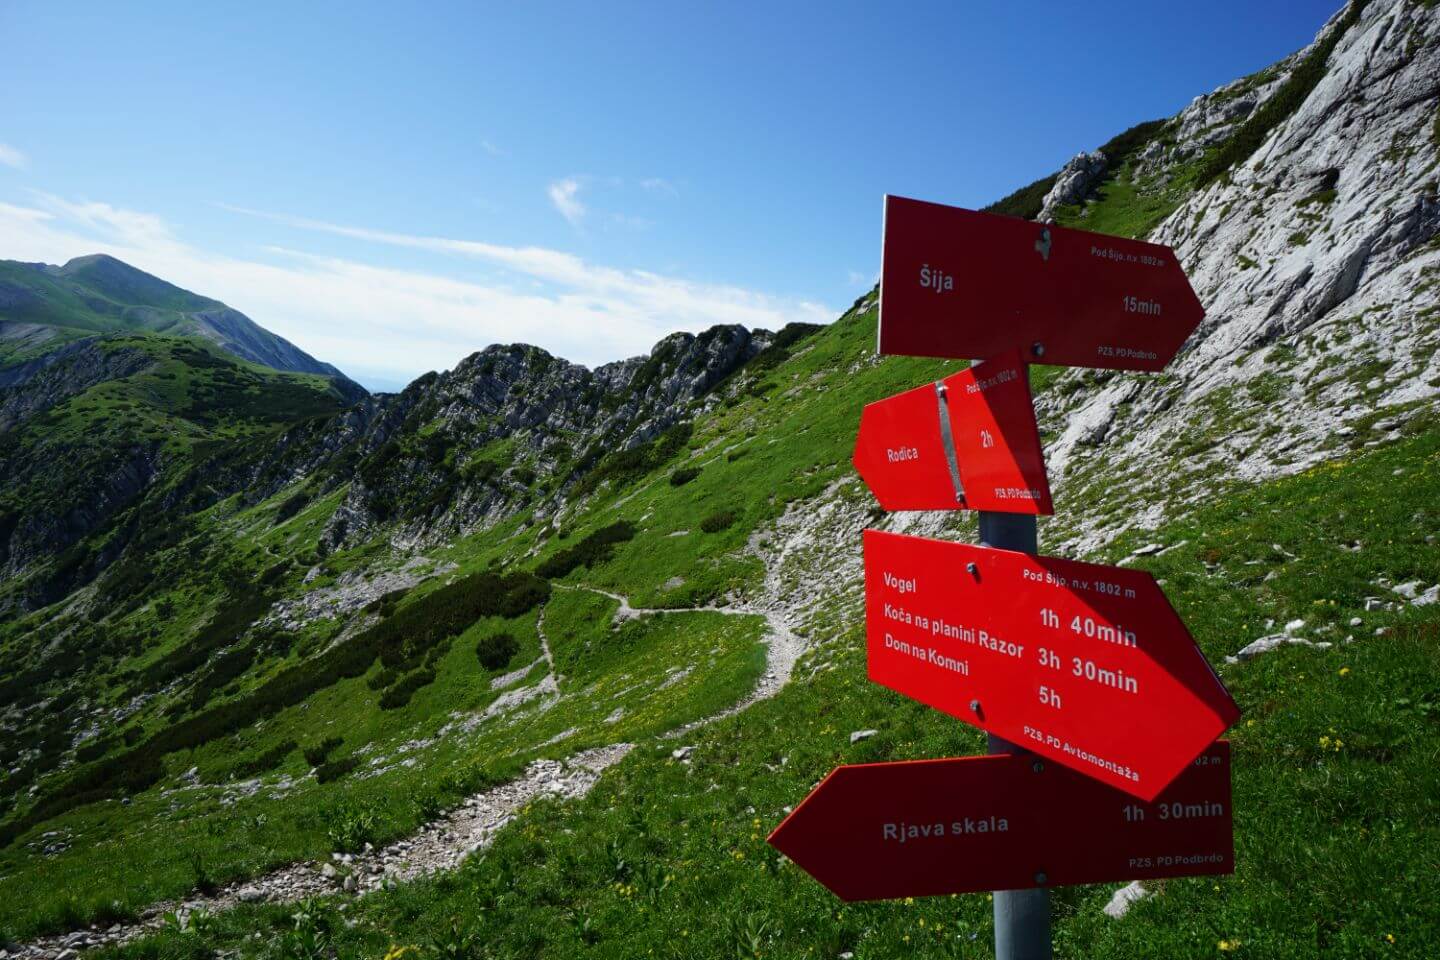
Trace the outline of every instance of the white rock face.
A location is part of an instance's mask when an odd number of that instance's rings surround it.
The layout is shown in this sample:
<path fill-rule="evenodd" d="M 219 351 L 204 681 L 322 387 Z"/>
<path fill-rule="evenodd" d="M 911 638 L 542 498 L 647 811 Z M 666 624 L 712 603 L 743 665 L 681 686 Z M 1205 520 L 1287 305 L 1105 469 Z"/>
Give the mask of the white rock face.
<path fill-rule="evenodd" d="M 1046 449 L 1053 479 L 1062 497 L 1104 481 L 1105 489 L 1151 505 L 1177 482 L 1195 498 L 1224 478 L 1255 481 L 1302 470 L 1364 444 L 1396 439 L 1409 411 L 1399 405 L 1432 400 L 1440 393 L 1440 149 L 1434 127 L 1440 92 L 1440 9 L 1392 0 L 1371 3 L 1337 42 L 1320 82 L 1294 113 L 1268 134 L 1250 159 L 1188 198 L 1149 238 L 1174 246 L 1208 315 L 1165 375 L 1067 374 L 1080 389 L 1055 391 L 1042 405 L 1042 425 L 1060 437 Z M 1172 162 L 1227 136 L 1281 86 L 1309 47 L 1256 78 L 1237 82 L 1196 100 L 1141 157 L 1142 164 Z M 1167 513 L 1138 511 L 1074 533 L 1063 546 L 1082 551 L 1104 542 L 1124 523 L 1154 524 Z M 1356 430 L 1355 421 L 1388 407 L 1398 408 L 1395 422 Z M 1340 14 L 1316 38 L 1342 26 Z"/>
<path fill-rule="evenodd" d="M 1045 223 L 1053 222 L 1058 207 L 1082 202 L 1094 185 L 1103 175 L 1108 166 L 1107 157 L 1099 151 L 1091 152 L 1082 152 L 1068 161 L 1058 174 L 1056 182 L 1042 202 L 1042 209 L 1037 219 Z"/>

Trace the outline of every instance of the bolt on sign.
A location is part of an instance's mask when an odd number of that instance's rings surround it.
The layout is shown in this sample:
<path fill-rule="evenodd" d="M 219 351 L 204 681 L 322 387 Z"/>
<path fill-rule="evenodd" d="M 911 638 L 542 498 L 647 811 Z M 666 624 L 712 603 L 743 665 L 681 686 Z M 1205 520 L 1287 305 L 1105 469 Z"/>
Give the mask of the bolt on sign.
<path fill-rule="evenodd" d="M 1151 575 L 1142 571 L 1078 562 L 966 544 L 867 530 L 864 535 L 867 652 L 869 679 L 1130 794 L 1151 801 L 1238 717 L 1240 712 Z"/>
<path fill-rule="evenodd" d="M 1029 386 L 1028 367 L 1017 350 L 932 383 L 865 406 L 852 459 L 855 467 L 886 511 L 965 509 L 1050 514 L 1053 508 Z"/>
<path fill-rule="evenodd" d="M 1191 762 L 1169 788 L 1151 802 L 1143 802 L 1069 770 L 1016 754 L 839 766 L 770 834 L 769 842 L 843 900 L 853 901 L 1230 873 L 1234 867 L 1229 742 L 1217 741 Z"/>
<path fill-rule="evenodd" d="M 1155 372 L 1166 366 L 1205 314 L 1174 253 L 1166 246 L 892 196 L 885 196 L 878 343 L 879 353 L 967 359 L 990 358 L 1019 348 L 1030 362 Z"/>

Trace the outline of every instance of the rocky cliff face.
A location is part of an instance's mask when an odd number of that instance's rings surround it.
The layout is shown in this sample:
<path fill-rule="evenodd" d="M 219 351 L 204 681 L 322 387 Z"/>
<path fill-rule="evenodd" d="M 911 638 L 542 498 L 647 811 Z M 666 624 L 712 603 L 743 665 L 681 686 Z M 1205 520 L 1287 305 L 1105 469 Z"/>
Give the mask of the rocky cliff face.
<path fill-rule="evenodd" d="M 1059 439 L 1048 450 L 1053 473 L 1070 495 L 1085 496 L 1107 489 L 1120 496 L 1168 485 L 1193 498 L 1226 478 L 1254 480 L 1303 469 L 1350 447 L 1378 442 L 1416 416 L 1425 416 L 1440 387 L 1440 196 L 1440 11 L 1429 5 L 1396 1 L 1349 6 L 1324 27 L 1314 45 L 1266 71 L 1200 98 L 1172 121 L 1164 134 L 1141 153 L 1146 172 L 1162 176 L 1194 175 L 1184 167 L 1230 137 L 1277 96 L 1309 55 L 1328 51 L 1319 80 L 1290 114 L 1268 131 L 1251 155 L 1187 198 L 1150 236 L 1175 248 L 1207 310 L 1207 318 L 1169 371 L 1158 377 L 1073 372 L 1045 402 L 1045 424 Z M 1137 517 L 1078 533 L 1093 543 Z"/>
<path fill-rule="evenodd" d="M 494 345 L 467 358 L 446 374 L 423 377 L 400 394 L 368 400 L 333 420 L 318 433 L 307 427 L 282 439 L 279 457 L 259 467 L 251 495 L 267 495 L 297 477 L 322 473 L 327 489 L 350 483 L 345 499 L 326 531 L 325 542 L 332 547 L 365 539 L 382 524 L 395 523 L 398 543 L 431 542 L 486 526 L 537 500 L 543 514 L 560 509 L 581 480 L 613 454 L 642 447 L 716 400 L 713 389 L 773 343 L 773 333 L 723 325 L 696 335 L 681 333 L 664 338 L 648 355 L 588 369 L 526 345 Z"/>

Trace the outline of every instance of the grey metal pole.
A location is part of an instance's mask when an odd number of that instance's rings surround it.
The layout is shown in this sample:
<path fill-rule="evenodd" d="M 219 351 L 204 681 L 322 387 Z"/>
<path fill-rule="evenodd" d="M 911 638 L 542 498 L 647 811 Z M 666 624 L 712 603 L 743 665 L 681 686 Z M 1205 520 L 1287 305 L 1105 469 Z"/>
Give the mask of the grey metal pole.
<path fill-rule="evenodd" d="M 1037 889 L 998 891 L 993 892 L 995 960 L 1052 960 L 1050 899 L 1048 890 L 1042 887 Z M 982 511 L 979 515 L 979 536 L 982 543 L 992 547 L 1034 554 L 1038 552 L 1036 517 L 1030 515 L 1012 514 Z M 1020 746 L 990 734 L 988 740 L 989 753 L 1026 753 Z"/>

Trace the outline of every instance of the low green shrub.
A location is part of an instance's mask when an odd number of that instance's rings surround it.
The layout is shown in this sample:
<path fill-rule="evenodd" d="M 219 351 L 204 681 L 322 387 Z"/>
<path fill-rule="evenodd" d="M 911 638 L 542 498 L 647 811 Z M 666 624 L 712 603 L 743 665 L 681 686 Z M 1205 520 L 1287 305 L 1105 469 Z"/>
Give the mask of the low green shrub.
<path fill-rule="evenodd" d="M 360 759 L 353 755 L 333 761 L 328 761 L 315 769 L 316 780 L 321 784 L 335 781 L 350 773 L 359 766 Z"/>
<path fill-rule="evenodd" d="M 737 519 L 735 512 L 731 510 L 721 510 L 704 518 L 700 524 L 700 529 L 706 533 L 714 533 L 729 528 Z"/>
<path fill-rule="evenodd" d="M 330 824 L 327 834 L 335 850 L 344 853 L 354 853 L 362 851 L 367 843 L 374 843 L 378 837 L 379 817 L 372 807 L 347 805 L 339 808 L 329 818 Z"/>
<path fill-rule="evenodd" d="M 330 754 L 343 743 L 343 738 L 338 736 L 331 736 L 317 744 L 304 749 L 303 755 L 307 763 L 312 767 L 318 767 L 326 762 Z"/>
<path fill-rule="evenodd" d="M 416 691 L 434 682 L 437 676 L 432 669 L 423 668 L 406 675 L 382 694 L 379 703 L 380 708 L 386 710 L 398 709 L 407 705 Z"/>
<path fill-rule="evenodd" d="M 538 575 L 547 579 L 557 579 L 582 566 L 591 567 L 610 558 L 616 544 L 632 540 L 638 529 L 628 521 L 621 520 L 595 531 L 571 546 L 564 548 L 541 563 L 535 571 Z"/>
<path fill-rule="evenodd" d="M 245 779 L 265 773 L 278 767 L 290 753 L 297 749 L 298 743 L 292 739 L 287 739 L 257 756 L 243 761 L 235 766 L 232 772 L 237 778 Z"/>
<path fill-rule="evenodd" d="M 476 652 L 480 663 L 486 670 L 493 671 L 500 670 L 507 666 L 513 657 L 519 650 L 519 643 L 513 635 L 507 632 L 501 632 L 481 638 L 477 643 Z"/>

